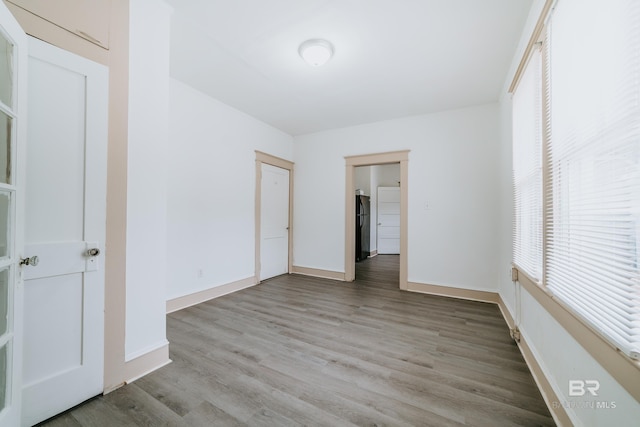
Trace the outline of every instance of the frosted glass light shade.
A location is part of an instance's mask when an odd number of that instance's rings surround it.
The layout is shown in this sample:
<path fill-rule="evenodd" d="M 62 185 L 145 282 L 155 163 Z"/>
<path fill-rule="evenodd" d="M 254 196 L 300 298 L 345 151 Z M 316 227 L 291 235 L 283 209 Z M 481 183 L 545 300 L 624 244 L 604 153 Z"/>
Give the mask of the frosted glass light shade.
<path fill-rule="evenodd" d="M 333 46 L 328 41 L 320 39 L 312 39 L 306 41 L 299 46 L 299 55 L 308 63 L 313 66 L 320 66 L 325 64 L 333 55 Z"/>

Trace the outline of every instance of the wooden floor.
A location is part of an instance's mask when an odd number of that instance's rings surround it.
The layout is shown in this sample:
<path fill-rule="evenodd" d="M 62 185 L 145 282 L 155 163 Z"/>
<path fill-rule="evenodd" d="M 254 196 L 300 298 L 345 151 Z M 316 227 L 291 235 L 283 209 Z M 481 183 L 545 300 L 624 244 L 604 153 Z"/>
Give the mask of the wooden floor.
<path fill-rule="evenodd" d="M 526 425 L 555 425 L 516 346 L 509 337 L 508 329 L 496 305 L 398 291 L 398 256 L 381 255 L 357 264 L 357 281 L 351 284 L 309 277 L 285 275 L 264 282 L 258 286 L 168 315 L 167 331 L 173 363 L 105 396 L 97 397 L 43 424 L 49 426 L 299 426 L 432 426 L 466 425 L 489 426 Z"/>

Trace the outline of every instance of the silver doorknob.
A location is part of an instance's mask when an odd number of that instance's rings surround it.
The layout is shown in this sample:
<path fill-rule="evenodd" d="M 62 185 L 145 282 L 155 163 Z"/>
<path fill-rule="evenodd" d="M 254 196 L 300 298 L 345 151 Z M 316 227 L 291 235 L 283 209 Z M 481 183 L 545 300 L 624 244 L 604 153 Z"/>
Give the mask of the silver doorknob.
<path fill-rule="evenodd" d="M 97 256 L 100 254 L 100 250 L 97 248 L 92 248 L 87 250 L 87 255 L 91 257 Z"/>
<path fill-rule="evenodd" d="M 39 260 L 38 256 L 34 256 L 30 257 L 21 259 L 19 265 L 32 266 L 37 266 L 39 262 Z"/>

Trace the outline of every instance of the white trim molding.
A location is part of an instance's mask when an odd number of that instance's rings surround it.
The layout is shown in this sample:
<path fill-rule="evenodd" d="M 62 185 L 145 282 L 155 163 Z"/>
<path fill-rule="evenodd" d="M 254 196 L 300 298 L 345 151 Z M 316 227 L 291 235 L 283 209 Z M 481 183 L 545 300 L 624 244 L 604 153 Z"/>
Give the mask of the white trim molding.
<path fill-rule="evenodd" d="M 125 383 L 130 383 L 150 373 L 167 365 L 172 362 L 169 356 L 169 342 L 166 341 L 156 348 L 127 362 L 125 366 L 126 374 Z"/>
<path fill-rule="evenodd" d="M 232 293 L 251 287 L 257 284 L 256 276 L 252 276 L 247 278 L 226 284 L 214 287 L 187 295 L 168 300 L 166 304 L 166 310 L 167 314 L 195 305 Z"/>
<path fill-rule="evenodd" d="M 408 282 L 407 290 L 412 292 L 428 294 L 475 301 L 492 303 L 497 304 L 499 299 L 498 293 L 491 291 L 475 290 L 437 285 L 418 283 L 412 282 Z"/>
<path fill-rule="evenodd" d="M 345 273 L 341 272 L 326 270 L 304 267 L 294 265 L 291 272 L 295 274 L 329 279 L 341 281 L 345 281 Z"/>

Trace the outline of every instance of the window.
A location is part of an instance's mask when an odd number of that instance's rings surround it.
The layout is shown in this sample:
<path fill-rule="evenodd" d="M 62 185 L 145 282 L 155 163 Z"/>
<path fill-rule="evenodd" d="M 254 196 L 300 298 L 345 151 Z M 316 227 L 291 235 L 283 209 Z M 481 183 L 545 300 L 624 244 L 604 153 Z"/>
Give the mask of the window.
<path fill-rule="evenodd" d="M 542 116 L 541 67 L 541 54 L 536 48 L 530 59 L 513 96 L 513 173 L 514 195 L 514 239 L 513 253 L 514 263 L 535 281 L 541 280 L 542 252 L 542 143 L 541 120 Z"/>
<path fill-rule="evenodd" d="M 518 216 L 517 206 L 514 242 L 514 263 L 543 284 L 553 296 L 631 358 L 640 358 L 640 269 L 639 265 L 640 207 L 640 24 L 640 3 L 636 0 L 615 0 L 608 2 L 593 0 L 558 0 L 549 20 L 543 50 L 543 78 L 544 108 L 536 106 L 528 121 L 542 116 L 545 135 L 542 154 L 535 154 L 542 162 L 544 172 L 542 197 L 534 201 L 544 212 L 542 275 L 518 257 L 517 245 L 536 245 L 528 235 L 538 226 L 537 216 Z M 514 184 L 518 206 L 518 182 L 516 170 L 520 165 L 515 156 L 522 139 L 518 135 L 529 132 L 530 124 L 516 120 L 519 105 L 516 101 L 527 82 L 528 68 L 523 74 L 514 97 L 514 133 Z"/>

